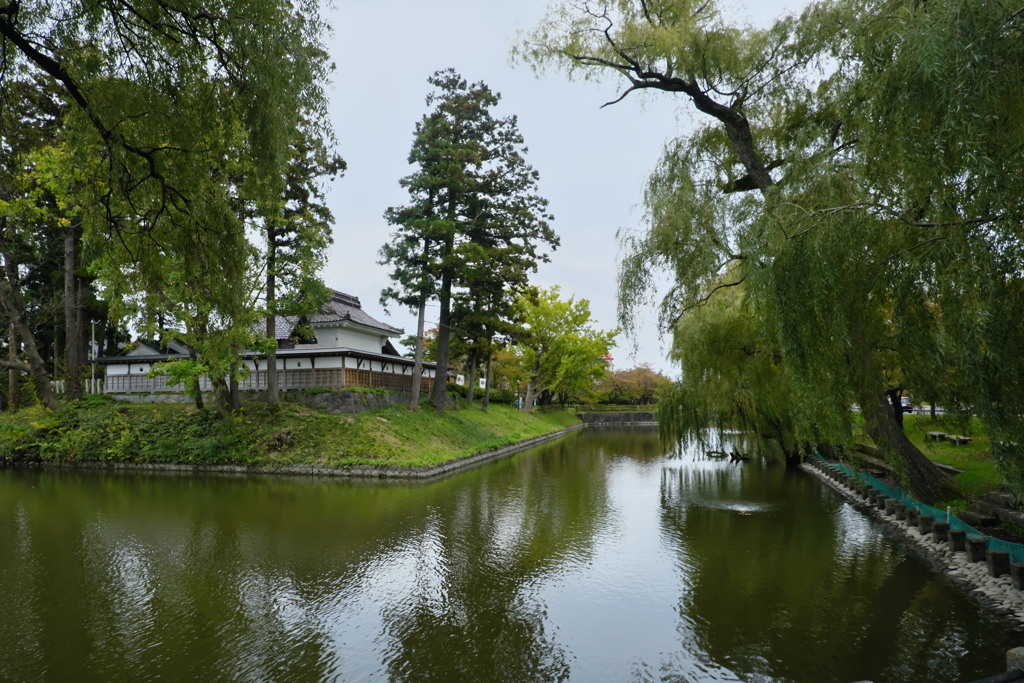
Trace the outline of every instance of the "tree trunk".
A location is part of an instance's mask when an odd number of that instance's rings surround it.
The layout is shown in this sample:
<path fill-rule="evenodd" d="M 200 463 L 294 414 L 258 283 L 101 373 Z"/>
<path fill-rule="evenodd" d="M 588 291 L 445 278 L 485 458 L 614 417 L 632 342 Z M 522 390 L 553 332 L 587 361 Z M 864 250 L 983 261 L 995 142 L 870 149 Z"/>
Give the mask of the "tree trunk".
<path fill-rule="evenodd" d="M 485 382 L 485 386 L 484 397 L 482 403 L 482 410 L 486 412 L 489 407 L 491 388 L 492 353 L 488 352 L 486 361 Z M 490 348 L 490 344 L 488 342 L 488 348 Z"/>
<path fill-rule="evenodd" d="M 438 354 L 434 382 L 432 389 L 432 402 L 436 411 L 440 413 L 444 412 L 446 407 L 447 377 L 449 350 L 451 311 L 451 298 L 452 274 L 447 270 L 442 277 L 442 284 L 440 294 L 440 308 L 437 344 Z"/>
<path fill-rule="evenodd" d="M 534 400 L 536 399 L 537 393 L 537 383 L 539 376 L 539 361 L 534 364 L 529 381 L 528 381 L 525 399 L 523 408 L 524 412 L 532 412 Z"/>
<path fill-rule="evenodd" d="M 478 352 L 475 346 L 471 353 L 470 360 L 469 382 L 467 390 L 467 402 L 472 407 L 474 398 L 477 379 Z"/>
<path fill-rule="evenodd" d="M 238 368 L 236 366 L 229 377 L 229 384 L 230 406 L 232 411 L 237 413 L 241 408 L 241 397 L 237 375 Z"/>
<path fill-rule="evenodd" d="M 901 400 L 902 389 L 897 388 L 885 391 L 893 417 L 900 431 L 904 431 L 903 410 Z"/>
<path fill-rule="evenodd" d="M 42 401 L 49 409 L 56 411 L 59 406 L 52 389 L 50 378 L 46 370 L 45 363 L 38 351 L 34 338 L 25 318 L 26 307 L 17 270 L 8 250 L 6 236 L 7 218 L 0 219 L 0 248 L 4 261 L 4 277 L 0 283 L 0 302 L 22 342 L 28 361 L 30 373 Z"/>
<path fill-rule="evenodd" d="M 882 450 L 897 473 L 905 477 L 913 494 L 921 501 L 929 505 L 956 496 L 956 488 L 951 479 L 922 453 L 907 437 L 897 424 L 894 412 L 886 394 L 881 394 L 873 405 L 866 400 L 863 410 L 869 435 Z"/>
<path fill-rule="evenodd" d="M 205 406 L 202 394 L 202 389 L 199 377 L 195 378 L 195 386 L 192 391 L 194 401 L 197 409 L 201 411 L 205 410 Z M 198 358 L 195 350 L 190 348 L 189 351 L 190 360 L 194 361 Z"/>
<path fill-rule="evenodd" d="M 276 267 L 276 232 L 272 226 L 272 222 L 268 220 L 267 229 L 267 262 L 266 293 L 267 307 L 266 336 L 273 342 L 271 350 L 267 353 L 267 404 L 274 409 L 279 403 L 279 392 L 276 362 Z"/>
<path fill-rule="evenodd" d="M 66 335 L 66 330 L 61 329 L 59 325 L 55 325 L 52 349 L 52 375 L 54 379 L 61 377 L 62 371 L 66 366 L 63 364 L 65 357 L 65 352 L 64 343 Z"/>
<path fill-rule="evenodd" d="M 80 323 L 80 307 L 75 284 L 75 268 L 76 230 L 72 224 L 65 229 L 64 252 L 64 303 L 68 385 L 67 398 L 71 400 L 80 400 L 83 394 L 82 387 L 82 349 L 81 345 L 82 333 Z"/>
<path fill-rule="evenodd" d="M 218 412 L 223 416 L 228 414 L 237 412 L 241 406 L 240 395 L 236 374 L 237 368 L 231 368 L 228 375 L 218 379 L 213 382 L 217 399 Z"/>
<path fill-rule="evenodd" d="M 19 395 L 19 371 L 11 367 L 8 371 L 8 410 L 13 410 L 17 408 Z M 12 322 L 9 326 L 9 353 L 8 358 L 10 363 L 15 363 L 19 362 L 19 350 L 20 344 L 18 338 L 18 334 Z"/>
<path fill-rule="evenodd" d="M 424 333 L 426 295 L 421 293 L 418 309 L 417 330 L 411 393 L 409 408 L 410 412 L 417 412 L 419 409 L 419 396 L 420 392 L 423 367 Z"/>

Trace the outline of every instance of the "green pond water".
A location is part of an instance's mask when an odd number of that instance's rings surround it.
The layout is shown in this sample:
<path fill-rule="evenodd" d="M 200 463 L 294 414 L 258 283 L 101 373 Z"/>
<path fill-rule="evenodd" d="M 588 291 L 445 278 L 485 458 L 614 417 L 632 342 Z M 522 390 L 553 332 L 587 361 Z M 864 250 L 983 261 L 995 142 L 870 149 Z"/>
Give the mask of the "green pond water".
<path fill-rule="evenodd" d="M 592 429 L 447 480 L 415 485 L 286 478 L 16 470 L 0 470 L 0 681 L 649 681 L 964 682 L 1001 672 L 1005 650 L 1022 642 L 877 524 L 867 519 L 812 476 L 763 461 L 734 466 L 687 452 L 666 456 L 654 431 Z"/>

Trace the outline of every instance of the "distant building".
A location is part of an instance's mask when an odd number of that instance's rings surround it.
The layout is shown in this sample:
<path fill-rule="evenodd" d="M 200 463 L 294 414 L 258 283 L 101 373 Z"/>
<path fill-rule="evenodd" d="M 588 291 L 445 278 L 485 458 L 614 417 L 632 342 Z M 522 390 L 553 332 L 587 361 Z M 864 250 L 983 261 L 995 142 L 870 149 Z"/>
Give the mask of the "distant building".
<path fill-rule="evenodd" d="M 378 321 L 364 311 L 357 297 L 332 289 L 332 299 L 316 313 L 308 316 L 278 316 L 276 325 L 278 386 L 282 390 L 355 386 L 410 390 L 414 361 L 399 355 L 390 339 L 403 334 L 403 330 Z M 119 355 L 98 358 L 95 363 L 106 366 L 105 393 L 183 392 L 182 385 L 168 385 L 163 377 L 148 378 L 147 374 L 156 363 L 189 358 L 189 349 L 176 342 L 161 343 L 140 339 L 132 348 Z M 239 383 L 242 389 L 263 390 L 267 388 L 267 357 L 255 352 L 243 352 L 242 358 L 251 373 Z M 436 371 L 436 363 L 424 363 L 422 391 L 430 391 Z M 202 390 L 212 389 L 210 382 L 203 377 Z"/>

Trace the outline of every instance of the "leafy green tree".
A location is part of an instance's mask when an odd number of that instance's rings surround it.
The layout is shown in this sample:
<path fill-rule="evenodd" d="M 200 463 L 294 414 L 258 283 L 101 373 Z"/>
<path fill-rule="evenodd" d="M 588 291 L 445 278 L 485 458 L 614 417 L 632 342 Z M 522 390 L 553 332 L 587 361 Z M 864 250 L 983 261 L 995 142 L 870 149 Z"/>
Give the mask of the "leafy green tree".
<path fill-rule="evenodd" d="M 380 251 L 381 263 L 392 267 L 391 276 L 394 285 L 382 292 L 382 304 L 391 301 L 419 310 L 417 335 L 421 339 L 426 301 L 436 297 L 439 303 L 437 362 L 440 373 L 450 364 L 452 332 L 468 335 L 466 346 L 473 378 L 481 351 L 489 357 L 494 337 L 507 329 L 516 291 L 527 282 L 528 273 L 547 257 L 543 247 L 557 248 L 558 240 L 550 227 L 546 201 L 536 193 L 539 174 L 525 162 L 526 149 L 514 116 L 496 120 L 490 111 L 501 98 L 482 83 L 469 84 L 452 70 L 437 72 L 428 80 L 437 90 L 426 98 L 433 110 L 418 123 L 409 160 L 419 168 L 400 182 L 411 193 L 410 205 L 390 208 L 384 216 L 398 229 Z M 444 411 L 444 382 L 434 382 L 432 401 L 437 411 Z M 455 294 L 465 303 L 456 317 L 452 312 Z M 416 371 L 411 408 L 418 404 Z"/>
<path fill-rule="evenodd" d="M 702 122 L 693 134 L 668 146 L 645 194 L 650 229 L 643 235 L 628 235 L 619 288 L 624 311 L 650 299 L 658 268 L 669 271 L 673 286 L 660 307 L 663 328 L 675 334 L 677 355 L 694 342 L 687 319 L 730 290 L 741 288 L 762 351 L 779 359 L 794 408 L 771 437 L 795 447 L 815 440 L 850 441 L 842 416 L 853 402 L 861 403 L 871 434 L 920 498 L 934 501 L 950 494 L 950 484 L 902 434 L 898 398 L 905 380 L 923 384 L 954 366 L 972 392 L 971 403 L 1006 444 L 1018 443 L 1020 408 L 1008 392 L 1021 378 L 1012 350 L 1021 340 L 1004 322 L 1019 317 L 1019 196 L 1007 181 L 1019 173 L 1021 128 L 1010 112 L 1020 105 L 1020 14 L 981 2 L 840 2 L 812 4 L 799 18 L 786 16 L 764 31 L 729 24 L 715 3 L 619 1 L 557 7 L 530 37 L 522 53 L 539 68 L 554 63 L 584 77 L 613 72 L 628 79 L 623 96 L 644 88 L 682 95 Z M 736 356 L 698 354 L 706 372 L 743 373 Z M 1001 457 L 1007 473 L 1023 460 L 1009 444 Z M 773 413 L 767 390 L 759 411 Z"/>
<path fill-rule="evenodd" d="M 69 109 L 61 127 L 72 169 L 89 169 L 90 180 L 74 190 L 73 204 L 81 207 L 82 241 L 99 252 L 91 264 L 111 302 L 113 316 L 135 315 L 143 333 L 157 329 L 156 319 L 172 309 L 195 322 L 188 333 L 196 343 L 225 321 L 246 324 L 242 311 L 253 304 L 246 281 L 253 264 L 240 205 L 250 201 L 268 221 L 279 220 L 292 146 L 304 115 L 319 136 L 327 131 L 322 83 L 328 70 L 327 56 L 318 41 L 323 28 L 314 3 L 302 2 L 295 6 L 238 0 L 200 9 L 188 3 L 147 0 L 84 2 L 70 0 L 42 5 L 12 2 L 0 8 L 0 34 L 5 44 L 0 56 L 0 72 L 40 76 L 56 84 L 62 102 Z M 2 79 L 0 95 L 10 98 L 9 80 Z M 199 343 L 198 353 L 220 353 Z"/>
<path fill-rule="evenodd" d="M 565 301 L 560 298 L 560 288 L 555 286 L 521 298 L 519 304 L 524 327 L 518 345 L 521 358 L 529 374 L 525 398 L 525 410 L 532 411 L 534 400 L 544 393 L 566 397 L 575 393 L 589 391 L 607 369 L 603 359 L 614 343 L 619 330 L 603 331 L 594 329 L 589 307 L 589 301 L 572 297 Z"/>
<path fill-rule="evenodd" d="M 322 183 L 325 178 L 333 179 L 344 172 L 347 163 L 338 155 L 330 152 L 324 140 L 301 124 L 298 136 L 292 147 L 292 157 L 288 165 L 283 206 L 268 213 L 264 220 L 264 229 L 266 269 L 265 286 L 268 380 L 268 402 L 272 407 L 278 404 L 276 344 L 268 342 L 276 340 L 277 314 L 298 315 L 315 313 L 329 298 L 319 275 L 326 263 L 326 249 L 333 241 L 331 233 L 333 217 L 325 202 Z"/>
<path fill-rule="evenodd" d="M 0 176 L 0 246 L 5 266 L 0 295 L 0 305 L 11 326 L 9 368 L 10 398 L 16 397 L 17 371 L 28 371 L 41 401 L 53 410 L 57 404 L 51 387 L 47 359 L 52 354 L 52 377 L 59 378 L 64 357 L 72 398 L 82 398 L 81 380 L 84 350 L 80 316 L 81 306 L 75 260 L 81 221 L 79 208 L 63 202 L 63 184 L 82 182 L 82 174 L 70 168 L 60 131 L 65 109 L 45 80 L 22 77 L 6 85 L 19 98 L 0 107 L 4 153 Z M 27 363 L 17 357 L 15 336 L 22 341 Z M 53 323 L 62 317 L 52 309 L 63 303 L 63 325 Z M 63 327 L 65 338 L 58 332 Z"/>
<path fill-rule="evenodd" d="M 648 363 L 642 363 L 633 368 L 620 370 L 609 370 L 600 382 L 597 392 L 601 401 L 613 404 L 651 405 L 657 402 L 659 393 L 671 384 L 671 380 L 656 370 Z"/>
<path fill-rule="evenodd" d="M 548 201 L 538 194 L 539 173 L 525 161 L 526 147 L 515 116 L 498 121 L 487 143 L 489 158 L 480 175 L 480 187 L 473 197 L 465 243 L 461 247 L 462 276 L 459 283 L 465 288 L 466 316 L 476 326 L 474 353 L 485 357 L 487 383 L 482 407 L 485 411 L 489 402 L 491 365 L 496 336 L 506 343 L 513 342 L 520 328 L 516 303 L 529 284 L 529 274 L 537 270 L 538 262 L 549 262 L 549 256 L 545 249 L 555 250 L 561 243 L 549 223 L 554 218 L 547 213 Z"/>
<path fill-rule="evenodd" d="M 419 168 L 399 183 L 410 192 L 411 203 L 404 207 L 390 207 L 385 214 L 386 220 L 400 228 L 380 250 L 381 264 L 392 266 L 391 279 L 396 284 L 382 292 L 381 303 L 391 301 L 418 309 L 417 337 L 422 339 L 425 303 L 434 296 L 439 300 L 438 343 L 438 377 L 433 384 L 432 401 L 436 410 L 445 411 L 446 384 L 443 380 L 449 360 L 452 290 L 458 270 L 456 247 L 465 213 L 466 196 L 476 184 L 473 175 L 484 154 L 483 142 L 487 128 L 494 124 L 488 110 L 498 99 L 483 82 L 471 85 L 451 69 L 434 73 L 427 81 L 437 90 L 426 97 L 427 105 L 435 107 L 416 126 L 409 162 Z M 417 345 L 410 410 L 417 410 L 422 347 Z"/>

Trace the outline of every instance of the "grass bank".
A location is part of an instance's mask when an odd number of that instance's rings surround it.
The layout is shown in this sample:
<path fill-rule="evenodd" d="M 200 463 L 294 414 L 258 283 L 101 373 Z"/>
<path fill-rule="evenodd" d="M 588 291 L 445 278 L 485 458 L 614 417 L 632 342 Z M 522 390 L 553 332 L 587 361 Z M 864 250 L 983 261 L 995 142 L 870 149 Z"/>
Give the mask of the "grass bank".
<path fill-rule="evenodd" d="M 962 418 L 938 416 L 934 419 L 925 414 L 905 414 L 904 419 L 904 433 L 931 460 L 964 470 L 954 478 L 962 491 L 963 499 L 954 501 L 943 501 L 940 506 L 950 505 L 956 510 L 967 506 L 970 499 L 979 498 L 1001 486 L 1004 478 L 998 471 L 992 458 L 990 439 L 982 423 L 974 417 L 965 422 Z M 937 442 L 928 440 L 926 434 L 930 430 L 972 437 L 971 444 L 958 446 L 946 441 Z M 861 439 L 866 443 L 874 443 L 864 435 Z M 858 424 L 864 426 L 861 419 Z"/>
<path fill-rule="evenodd" d="M 236 417 L 220 418 L 212 411 L 198 411 L 192 406 L 169 404 L 135 404 L 118 402 L 102 397 L 88 397 L 85 401 L 63 405 L 58 413 L 49 413 L 38 406 L 0 415 L 0 460 L 11 462 L 40 461 L 99 461 L 106 462 L 223 464 L 257 466 L 312 464 L 335 466 L 364 465 L 428 466 L 559 430 L 579 421 L 573 415 L 563 412 L 529 415 L 501 405 L 492 405 L 488 412 L 465 406 L 439 414 L 427 406 L 412 414 L 405 406 L 393 406 L 356 415 L 335 414 L 300 404 L 282 403 L 277 411 L 257 402 L 246 404 Z"/>

